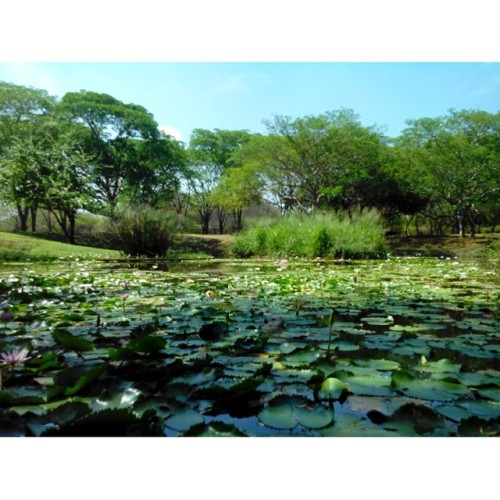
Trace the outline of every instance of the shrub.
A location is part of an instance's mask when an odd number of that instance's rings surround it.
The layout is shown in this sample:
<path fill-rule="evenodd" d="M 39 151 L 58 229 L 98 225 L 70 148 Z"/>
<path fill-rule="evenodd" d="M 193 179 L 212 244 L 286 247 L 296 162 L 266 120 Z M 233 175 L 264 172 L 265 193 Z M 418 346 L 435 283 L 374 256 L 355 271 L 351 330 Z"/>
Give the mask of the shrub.
<path fill-rule="evenodd" d="M 150 257 L 164 257 L 173 243 L 176 229 L 176 220 L 174 215 L 166 210 L 154 209 L 148 206 L 143 205 L 136 207 L 128 207 L 118 213 L 116 219 L 113 224 L 113 231 L 120 243 L 121 250 L 126 254 L 135 257 L 139 256 Z"/>
<path fill-rule="evenodd" d="M 314 233 L 311 241 L 312 249 L 312 255 L 315 257 L 323 257 L 327 256 L 330 252 L 333 244 L 331 235 L 327 227 L 323 226 L 317 229 Z"/>
<path fill-rule="evenodd" d="M 239 257 L 260 256 L 285 257 L 340 257 L 347 258 L 382 257 L 386 255 L 386 248 L 384 240 L 384 230 L 377 213 L 371 211 L 349 217 L 345 214 L 318 213 L 310 215 L 302 214 L 295 214 L 272 221 L 265 220 L 257 223 L 239 235 L 232 247 L 232 252 Z"/>

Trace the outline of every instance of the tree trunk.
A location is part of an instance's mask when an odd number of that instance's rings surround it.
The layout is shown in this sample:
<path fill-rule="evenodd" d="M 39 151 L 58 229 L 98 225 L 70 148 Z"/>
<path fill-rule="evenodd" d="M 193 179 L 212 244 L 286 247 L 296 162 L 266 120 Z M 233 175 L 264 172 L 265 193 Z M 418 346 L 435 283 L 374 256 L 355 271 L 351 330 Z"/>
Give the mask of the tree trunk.
<path fill-rule="evenodd" d="M 36 228 L 37 216 L 38 207 L 34 206 L 36 207 L 31 207 L 30 211 L 31 213 L 31 229 L 32 233 L 35 233 L 36 232 Z"/>
<path fill-rule="evenodd" d="M 20 226 L 20 230 L 24 232 L 27 232 L 28 228 L 28 222 L 29 208 L 23 208 L 20 203 L 16 203 L 18 214 Z"/>
<path fill-rule="evenodd" d="M 407 237 L 409 234 L 409 228 L 414 216 L 412 215 L 411 215 L 407 222 L 405 229 L 405 233 Z"/>
<path fill-rule="evenodd" d="M 458 233 L 460 237 L 464 237 L 465 236 L 464 223 L 464 218 L 462 213 L 461 212 L 457 212 L 456 216 L 456 220 L 458 229 Z"/>
<path fill-rule="evenodd" d="M 75 237 L 76 215 L 76 214 L 77 213 L 71 212 L 68 216 L 69 225 L 68 238 L 70 244 L 76 244 Z"/>
<path fill-rule="evenodd" d="M 217 216 L 219 228 L 219 234 L 224 234 L 226 222 L 227 220 L 227 213 L 225 209 L 221 207 L 217 208 Z"/>
<path fill-rule="evenodd" d="M 200 222 L 201 226 L 202 234 L 209 234 L 211 215 L 212 217 L 212 208 L 208 205 L 204 205 L 197 209 L 200 216 Z"/>
<path fill-rule="evenodd" d="M 242 229 L 242 207 L 233 210 L 233 216 L 235 223 L 235 230 L 239 233 Z"/>
<path fill-rule="evenodd" d="M 51 233 L 54 231 L 54 228 L 50 211 L 42 210 L 42 215 L 46 222 L 47 226 L 48 232 Z"/>

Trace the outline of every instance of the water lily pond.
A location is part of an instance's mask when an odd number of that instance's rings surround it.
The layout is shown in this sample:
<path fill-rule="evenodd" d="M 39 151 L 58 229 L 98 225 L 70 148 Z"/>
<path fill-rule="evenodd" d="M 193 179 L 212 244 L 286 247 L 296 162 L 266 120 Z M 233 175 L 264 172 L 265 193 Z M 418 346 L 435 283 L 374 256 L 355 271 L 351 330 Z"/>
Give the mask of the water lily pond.
<path fill-rule="evenodd" d="M 275 261 L 212 261 L 162 265 L 149 263 L 138 266 L 77 261 L 46 265 L 0 266 L 0 352 L 4 353 L 0 397 L 0 436 L 487 436 L 498 436 L 500 427 L 500 354 L 498 277 L 493 262 L 478 264 L 442 258 L 392 258 L 382 261 L 329 262 L 292 260 Z"/>

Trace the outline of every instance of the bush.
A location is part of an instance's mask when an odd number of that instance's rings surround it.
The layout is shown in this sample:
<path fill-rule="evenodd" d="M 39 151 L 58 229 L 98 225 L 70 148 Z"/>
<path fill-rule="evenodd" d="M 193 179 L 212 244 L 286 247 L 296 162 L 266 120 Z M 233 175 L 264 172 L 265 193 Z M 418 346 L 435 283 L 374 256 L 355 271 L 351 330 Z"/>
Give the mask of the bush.
<path fill-rule="evenodd" d="M 165 210 L 156 209 L 146 206 L 140 206 L 138 207 L 128 207 L 117 214 L 116 219 L 113 225 L 113 231 L 120 243 L 121 250 L 126 254 L 135 257 L 139 256 L 150 257 L 164 257 L 173 243 L 177 225 L 174 214 Z"/>
<path fill-rule="evenodd" d="M 316 213 L 311 215 L 295 214 L 272 221 L 266 220 L 258 222 L 238 236 L 231 249 L 234 255 L 240 257 L 261 256 L 284 257 L 322 257 L 345 258 L 384 257 L 387 251 L 384 240 L 384 231 L 378 214 L 371 211 L 349 217 L 345 214 Z"/>

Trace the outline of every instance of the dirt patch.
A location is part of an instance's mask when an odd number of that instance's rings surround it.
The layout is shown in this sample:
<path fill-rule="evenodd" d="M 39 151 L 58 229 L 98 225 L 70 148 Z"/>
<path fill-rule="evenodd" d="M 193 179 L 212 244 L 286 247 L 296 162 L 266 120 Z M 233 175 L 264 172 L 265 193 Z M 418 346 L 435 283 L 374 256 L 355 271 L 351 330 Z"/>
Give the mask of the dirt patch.
<path fill-rule="evenodd" d="M 478 235 L 473 238 L 467 236 L 462 238 L 457 235 L 441 236 L 392 236 L 387 238 L 387 242 L 393 255 L 399 255 L 414 256 L 455 257 L 462 260 L 476 259 L 485 258 L 489 252 L 498 251 L 500 240 L 500 235 L 494 234 Z"/>
<path fill-rule="evenodd" d="M 235 239 L 233 235 L 212 235 L 190 234 L 184 234 L 180 236 L 179 242 L 174 249 L 186 253 L 203 253 L 211 256 L 215 258 L 223 258 L 228 256 L 229 252 L 229 246 Z"/>

